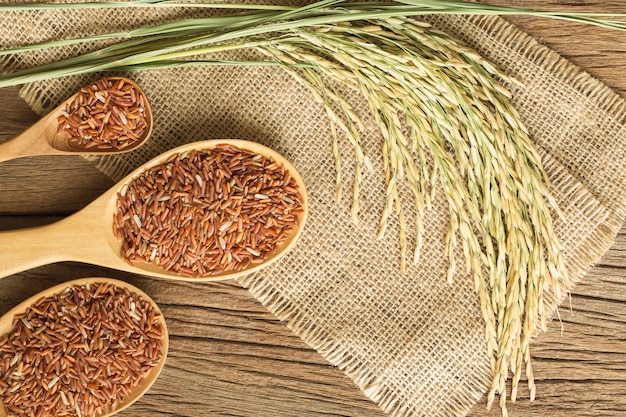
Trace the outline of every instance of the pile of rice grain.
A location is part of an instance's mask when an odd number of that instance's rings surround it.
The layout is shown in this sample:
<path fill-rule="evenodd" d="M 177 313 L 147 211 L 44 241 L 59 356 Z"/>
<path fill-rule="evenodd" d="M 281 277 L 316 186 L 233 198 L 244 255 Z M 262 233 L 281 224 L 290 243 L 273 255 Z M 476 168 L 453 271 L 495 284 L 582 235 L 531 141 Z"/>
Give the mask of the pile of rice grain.
<path fill-rule="evenodd" d="M 298 225 L 303 212 L 302 199 L 295 180 L 285 168 L 270 158 L 230 145 L 220 145 L 213 149 L 194 151 L 174 155 L 165 162 L 146 170 L 118 192 L 117 209 L 114 220 L 114 234 L 123 241 L 122 256 L 131 263 L 137 262 L 156 265 L 163 269 L 183 276 L 194 277 L 218 274 L 227 271 L 239 271 L 267 259 L 274 250 Z"/>
<path fill-rule="evenodd" d="M 92 283 L 70 287 L 58 294 L 43 298 L 27 309 L 24 314 L 14 317 L 12 332 L 0 338 L 0 397 L 8 415 L 21 417 L 44 416 L 66 416 L 93 417 L 116 409 L 163 358 L 163 339 L 165 332 L 161 317 L 150 302 L 127 289 L 106 283 Z"/>

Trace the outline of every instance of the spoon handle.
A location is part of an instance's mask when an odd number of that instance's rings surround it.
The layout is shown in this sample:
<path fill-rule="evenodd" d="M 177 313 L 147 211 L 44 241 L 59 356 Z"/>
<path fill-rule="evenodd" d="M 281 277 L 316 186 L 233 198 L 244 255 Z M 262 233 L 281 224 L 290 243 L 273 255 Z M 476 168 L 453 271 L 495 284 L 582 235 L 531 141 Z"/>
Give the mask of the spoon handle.
<path fill-rule="evenodd" d="M 47 136 L 50 125 L 48 117 L 44 117 L 28 129 L 14 137 L 0 144 L 0 162 L 6 161 L 23 157 L 51 154 L 59 154 L 63 153 L 55 149 L 48 143 Z"/>
<path fill-rule="evenodd" d="M 107 210 L 109 203 L 116 190 L 112 189 L 81 210 L 57 222 L 42 226 L 0 232 L 0 278 L 40 266 L 63 261 L 72 261 L 92 264 L 124 270 L 134 270 L 118 255 L 121 245 L 113 235 L 111 207 Z"/>
<path fill-rule="evenodd" d="M 67 244 L 61 233 L 58 233 L 58 222 L 49 225 L 17 230 L 12 230 L 0 232 L 0 278 L 9 276 L 22 271 L 63 260 L 62 251 L 62 247 Z"/>
<path fill-rule="evenodd" d="M 87 209 L 51 224 L 42 226 L 0 232 L 0 278 L 40 266 L 63 261 L 73 261 L 91 263 L 98 263 L 97 259 L 101 258 L 108 263 L 113 258 L 111 250 L 106 250 L 107 244 L 103 236 L 103 229 L 100 222 L 93 221 L 92 210 Z"/>

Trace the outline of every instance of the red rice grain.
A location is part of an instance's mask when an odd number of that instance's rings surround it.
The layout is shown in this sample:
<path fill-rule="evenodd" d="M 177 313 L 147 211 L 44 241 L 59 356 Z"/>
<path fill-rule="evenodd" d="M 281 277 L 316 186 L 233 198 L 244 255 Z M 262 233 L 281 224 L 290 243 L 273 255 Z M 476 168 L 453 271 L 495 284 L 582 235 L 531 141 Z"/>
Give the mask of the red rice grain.
<path fill-rule="evenodd" d="M 0 396 L 9 416 L 65 416 L 93 417 L 115 409 L 163 357 L 162 342 L 164 331 L 160 318 L 150 302 L 124 288 L 104 283 L 93 283 L 80 286 L 73 286 L 56 295 L 43 298 L 14 319 L 12 332 L 0 338 Z"/>
<path fill-rule="evenodd" d="M 62 114 L 58 119 L 59 130 L 65 132 L 69 137 L 70 142 L 86 150 L 121 150 L 130 147 L 143 138 L 147 130 L 144 96 L 132 85 L 125 83 L 124 80 L 114 80 L 105 78 L 88 87 L 82 88 L 73 101 L 69 102 Z"/>
<path fill-rule="evenodd" d="M 242 270 L 267 258 L 298 224 L 303 211 L 302 200 L 295 181 L 283 166 L 264 156 L 229 145 L 221 145 L 212 150 L 194 151 L 172 156 L 169 160 L 142 173 L 118 194 L 116 214 L 114 220 L 114 232 L 122 242 L 122 255 L 127 261 L 153 264 L 170 272 L 189 277 L 213 275 L 228 271 Z"/>

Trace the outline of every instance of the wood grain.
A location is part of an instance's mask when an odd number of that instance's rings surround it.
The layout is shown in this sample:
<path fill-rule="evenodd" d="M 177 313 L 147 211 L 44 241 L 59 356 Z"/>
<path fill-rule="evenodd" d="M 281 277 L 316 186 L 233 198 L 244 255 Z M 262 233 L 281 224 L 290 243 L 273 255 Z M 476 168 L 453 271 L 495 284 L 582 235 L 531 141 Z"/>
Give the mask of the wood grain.
<path fill-rule="evenodd" d="M 170 357 L 163 373 L 150 392 L 121 416 L 349 416 L 380 417 L 385 415 L 355 387 L 354 383 L 306 345 L 235 282 L 207 283 L 176 283 L 126 274 L 82 264 L 62 263 L 38 268 L 0 280 L 0 314 L 27 297 L 54 284 L 85 276 L 109 276 L 125 280 L 142 289 L 157 301 L 168 318 L 168 325 L 172 336 Z M 626 415 L 626 228 L 622 228 L 612 248 L 573 291 L 570 304 L 560 308 L 561 323 L 556 319 L 533 345 L 533 361 L 538 393 L 536 401 L 529 403 L 527 391 L 523 390 L 517 403 L 509 406 L 510 416 L 594 417 Z M 81 157 L 41 157 L 8 162 L 0 165 L 0 230 L 50 223 L 83 207 L 111 186 L 112 182 Z M 626 35 L 579 25 L 533 18 L 509 19 L 626 97 Z M 5 115 L 0 121 L 0 141 L 18 133 L 37 119 L 17 95 L 17 89 L 0 89 L 0 107 Z M 558 9 L 576 7 L 599 10 L 626 10 L 626 1 L 499 1 L 500 4 Z M 499 409 L 487 411 L 483 402 L 476 405 L 469 415 L 473 417 L 498 417 Z"/>

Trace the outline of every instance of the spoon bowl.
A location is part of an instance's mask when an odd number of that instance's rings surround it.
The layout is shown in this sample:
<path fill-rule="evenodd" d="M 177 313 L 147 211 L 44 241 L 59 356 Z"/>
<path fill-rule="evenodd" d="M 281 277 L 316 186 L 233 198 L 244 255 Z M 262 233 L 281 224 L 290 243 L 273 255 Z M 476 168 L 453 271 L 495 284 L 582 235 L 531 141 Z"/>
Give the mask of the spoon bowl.
<path fill-rule="evenodd" d="M 294 246 L 304 227 L 308 210 L 307 194 L 303 179 L 290 162 L 273 150 L 257 143 L 243 140 L 231 139 L 221 139 L 195 142 L 172 149 L 156 157 L 138 168 L 80 211 L 53 224 L 26 229 L 12 230 L 0 232 L 0 247 L 12 248 L 10 250 L 0 251 L 0 277 L 4 277 L 39 266 L 62 261 L 73 261 L 87 263 L 138 274 L 178 280 L 196 280 L 213 281 L 234 278 L 254 272 L 276 261 L 284 255 Z M 114 235 L 114 217 L 117 211 L 118 194 L 133 180 L 149 169 L 163 163 L 175 155 L 196 150 L 210 150 L 219 145 L 230 145 L 270 158 L 278 164 L 283 166 L 296 183 L 301 199 L 302 212 L 298 217 L 298 224 L 288 232 L 285 239 L 278 244 L 265 260 L 241 270 L 230 270 L 219 273 L 193 277 L 184 276 L 161 268 L 153 264 L 129 263 L 122 255 L 122 242 Z"/>
<path fill-rule="evenodd" d="M 149 390 L 160 374 L 165 364 L 169 345 L 169 341 L 167 329 L 164 317 L 158 306 L 149 296 L 139 289 L 125 282 L 108 278 L 92 277 L 69 281 L 55 286 L 45 290 L 29 298 L 16 306 L 4 315 L 0 317 L 0 337 L 9 334 L 13 328 L 13 321 L 16 316 L 22 314 L 31 306 L 35 304 L 41 299 L 62 293 L 67 288 L 78 286 L 83 286 L 91 284 L 102 283 L 129 290 L 130 292 L 140 296 L 144 300 L 151 305 L 155 312 L 163 331 L 161 342 L 162 355 L 158 363 L 153 367 L 139 385 L 135 386 L 114 411 L 108 411 L 97 416 L 100 417 L 107 417 L 117 413 L 128 407 L 139 399 Z M 1 398 L 0 399 L 0 417 L 7 417 L 5 408 Z"/>
<path fill-rule="evenodd" d="M 117 83 L 121 82 L 125 85 L 130 85 L 143 99 L 143 113 L 146 123 L 146 127 L 139 139 L 130 145 L 120 149 L 113 148 L 107 149 L 99 149 L 95 147 L 86 148 L 85 146 L 70 140 L 70 136 L 63 130 L 59 128 L 59 119 L 63 116 L 68 104 L 73 102 L 81 94 L 81 90 L 62 103 L 29 128 L 20 134 L 0 144 L 0 162 L 29 156 L 50 155 L 104 155 L 124 153 L 138 148 L 147 141 L 152 131 L 153 119 L 151 108 L 146 96 L 138 85 L 130 79 L 119 77 L 109 77 L 105 79 Z"/>

